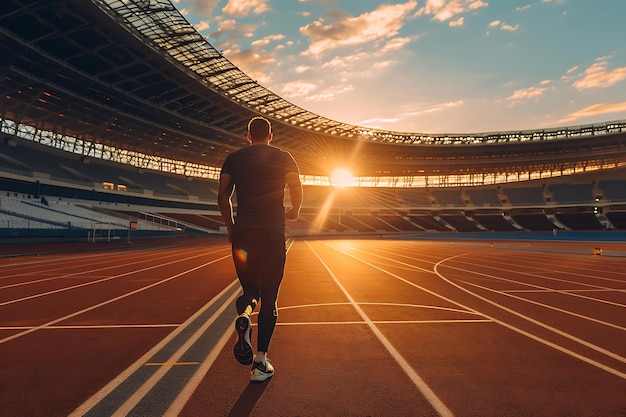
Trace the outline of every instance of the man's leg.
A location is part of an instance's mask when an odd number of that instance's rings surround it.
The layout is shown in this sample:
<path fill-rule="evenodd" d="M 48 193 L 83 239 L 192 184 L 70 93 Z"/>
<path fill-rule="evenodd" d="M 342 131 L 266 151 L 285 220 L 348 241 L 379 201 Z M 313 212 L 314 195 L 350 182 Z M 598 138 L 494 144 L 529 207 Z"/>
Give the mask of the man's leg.
<path fill-rule="evenodd" d="M 284 237 L 282 234 L 274 233 L 269 233 L 265 235 L 264 256 L 260 286 L 261 292 L 261 306 L 258 321 L 259 330 L 258 347 L 258 352 L 267 352 L 277 319 L 278 315 L 277 300 L 279 291 L 283 276 L 286 257 Z"/>
<path fill-rule="evenodd" d="M 258 347 L 251 373 L 251 381 L 263 381 L 273 376 L 274 372 L 273 366 L 267 359 L 266 355 L 275 327 L 278 315 L 277 301 L 280 285 L 282 281 L 286 256 L 284 235 L 267 232 L 261 240 L 263 244 L 263 258 L 259 260 L 261 297 L 261 306 L 258 319 Z"/>
<path fill-rule="evenodd" d="M 251 341 L 252 335 L 252 326 L 250 317 L 258 302 L 260 292 L 257 272 L 252 266 L 250 260 L 250 252 L 254 250 L 251 244 L 251 237 L 248 232 L 234 234 L 232 240 L 232 253 L 233 259 L 239 280 L 243 290 L 243 294 L 236 301 L 236 308 L 238 316 L 235 322 L 235 327 L 238 337 L 235 345 L 233 351 L 235 357 L 241 364 L 248 365 L 253 362 L 254 354 Z"/>

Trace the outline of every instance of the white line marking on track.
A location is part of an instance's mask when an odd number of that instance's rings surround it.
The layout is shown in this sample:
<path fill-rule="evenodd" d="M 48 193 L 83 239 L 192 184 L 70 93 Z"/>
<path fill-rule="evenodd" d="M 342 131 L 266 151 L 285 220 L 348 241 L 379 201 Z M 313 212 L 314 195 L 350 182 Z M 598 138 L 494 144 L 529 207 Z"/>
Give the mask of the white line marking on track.
<path fill-rule="evenodd" d="M 430 309 L 435 310 L 439 310 L 462 313 L 464 314 L 481 315 L 471 311 L 438 306 L 428 305 L 421 305 L 402 303 L 390 303 L 384 302 L 380 303 L 372 302 L 359 302 L 358 305 L 392 306 Z M 302 305 L 288 306 L 279 307 L 279 311 L 301 308 L 324 307 L 332 306 L 349 305 L 353 305 L 352 303 L 346 302 L 336 302 L 332 303 L 319 303 Z"/>
<path fill-rule="evenodd" d="M 163 417 L 177 417 L 198 387 L 207 373 L 230 338 L 232 331 L 229 331 L 224 333 L 214 346 L 200 366 L 173 402 L 165 413 Z M 236 282 L 239 283 L 238 279 Z"/>
<path fill-rule="evenodd" d="M 464 284 L 485 290 L 491 292 L 532 304 L 540 306 L 544 308 L 553 310 L 565 314 L 606 326 L 615 328 L 626 332 L 626 327 L 621 326 L 577 313 L 557 307 L 511 294 L 510 293 L 497 290 L 474 283 L 461 280 Z"/>
<path fill-rule="evenodd" d="M 485 297 L 483 297 L 453 282 L 438 271 L 439 266 L 445 262 L 464 255 L 460 254 L 442 260 L 435 265 L 434 271 L 441 279 L 475 297 L 519 317 L 539 326 L 547 329 L 597 351 L 622 362 L 626 361 L 626 359 L 614 353 L 569 334 L 561 331 L 537 320 L 497 303 Z M 598 368 L 624 379 L 626 379 L 626 373 L 610 367 L 603 364 L 538 336 L 532 334 L 510 324 L 492 317 L 493 321 L 543 344 Z"/>
<path fill-rule="evenodd" d="M 465 320 L 385 320 L 376 320 L 370 321 L 375 324 L 426 324 L 449 323 L 493 323 L 493 320 L 483 319 L 476 319 L 474 320 L 469 319 Z M 364 321 L 333 321 L 329 322 L 325 321 L 320 321 L 318 322 L 300 322 L 278 323 L 275 325 L 280 326 L 289 326 L 312 325 L 362 325 L 368 323 Z"/>
<path fill-rule="evenodd" d="M 449 416 L 453 416 L 452 412 L 439 398 L 396 349 L 369 318 L 341 283 L 332 271 L 319 255 L 307 241 L 304 241 L 319 260 L 349 301 L 377 338 L 407 375 L 426 399 L 442 417 Z"/>
<path fill-rule="evenodd" d="M 182 325 L 171 333 L 110 382 L 99 391 L 81 405 L 67 417 L 80 417 L 84 415 L 131 376 L 140 368 L 144 366 L 149 360 L 189 326 L 206 310 L 210 307 L 221 297 L 227 292 L 232 290 L 234 285 L 239 284 L 238 280 L 235 280 L 182 324 Z M 214 347 L 209 356 L 219 353 L 223 347 L 219 341 Z M 221 339 L 227 338 L 233 333 L 226 333 Z"/>
<path fill-rule="evenodd" d="M 43 328 L 36 326 L 0 326 L 0 330 L 28 330 L 32 329 L 47 330 L 55 330 L 78 329 L 76 330 L 85 329 L 116 329 L 139 328 L 160 328 L 177 327 L 181 324 L 115 324 L 113 325 L 65 325 L 47 326 Z"/>
<path fill-rule="evenodd" d="M 467 307 L 460 303 L 427 289 L 388 271 L 346 252 L 336 248 L 332 248 L 335 250 L 398 279 L 406 283 L 459 306 L 475 312 L 480 315 L 514 331 L 518 333 L 584 362 L 624 379 L 626 379 L 626 373 L 620 371 L 577 353 L 540 337 L 532 334 L 505 322 Z M 435 273 L 441 279 L 475 297 L 544 328 L 555 331 L 556 333 L 574 340 L 578 339 L 573 336 L 558 330 L 513 310 L 503 306 L 470 291 L 453 282 L 438 271 L 439 266 L 445 262 L 464 255 L 460 254 L 443 259 L 435 264 L 432 273 Z M 584 341 L 580 339 L 579 343 L 592 348 L 595 346 L 596 350 L 609 356 L 618 358 L 622 362 L 624 358 L 611 352 Z M 372 254 L 374 256 L 390 260 L 390 258 Z M 423 268 L 415 267 L 416 270 L 423 270 Z"/>
<path fill-rule="evenodd" d="M 211 261 L 174 275 L 167 278 L 146 286 L 91 306 L 40 325 L 19 333 L 0 339 L 0 344 L 1 344 L 39 330 L 61 322 L 73 317 L 79 316 L 84 313 L 112 303 L 162 284 L 189 273 L 230 257 L 230 254 Z M 162 267 L 164 264 L 158 264 L 158 265 L 140 270 L 143 271 Z M 121 274 L 115 277 L 115 278 L 126 275 L 129 274 Z M 135 273 L 140 271 L 134 271 Z"/>
<path fill-rule="evenodd" d="M 71 286 L 36 294 L 29 296 L 2 302 L 0 302 L 0 307 L 6 305 L 29 300 L 66 291 L 108 281 L 122 277 L 154 269 L 160 268 L 164 266 L 169 265 L 215 253 L 214 251 L 210 253 L 203 253 L 182 259 L 178 258 L 175 260 L 132 271 L 87 282 Z M 83 275 L 91 271 L 82 271 L 62 276 L 64 278 L 74 275 Z M 119 265 L 111 266 L 94 270 L 97 271 L 119 267 Z M 146 262 L 146 260 L 145 260 L 127 264 L 129 265 Z M 61 277 L 49 278 L 52 279 L 57 279 Z"/>
<path fill-rule="evenodd" d="M 119 417 L 126 416 L 156 385 L 165 375 L 173 365 L 164 365 L 157 370 L 154 374 L 125 401 L 111 417 Z M 177 362 L 187 351 L 205 332 L 224 311 L 228 306 L 229 308 L 240 293 L 235 292 L 218 310 L 181 345 L 179 349 L 170 356 L 167 363 Z M 223 345 L 221 345 L 213 357 L 217 357 L 217 353 L 222 350 Z M 217 346 L 214 346 L 211 353 L 215 352 Z M 211 365 L 215 358 L 210 361 Z M 232 333 L 227 332 L 228 336 Z"/>

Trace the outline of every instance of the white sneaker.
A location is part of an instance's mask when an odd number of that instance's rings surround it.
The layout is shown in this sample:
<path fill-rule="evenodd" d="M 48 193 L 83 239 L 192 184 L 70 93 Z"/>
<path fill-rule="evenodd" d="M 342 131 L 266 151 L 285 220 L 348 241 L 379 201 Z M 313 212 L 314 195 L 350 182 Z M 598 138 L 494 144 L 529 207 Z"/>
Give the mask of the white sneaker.
<path fill-rule="evenodd" d="M 265 362 L 254 362 L 252 367 L 250 381 L 260 382 L 264 381 L 273 376 L 275 370 L 267 358 Z"/>

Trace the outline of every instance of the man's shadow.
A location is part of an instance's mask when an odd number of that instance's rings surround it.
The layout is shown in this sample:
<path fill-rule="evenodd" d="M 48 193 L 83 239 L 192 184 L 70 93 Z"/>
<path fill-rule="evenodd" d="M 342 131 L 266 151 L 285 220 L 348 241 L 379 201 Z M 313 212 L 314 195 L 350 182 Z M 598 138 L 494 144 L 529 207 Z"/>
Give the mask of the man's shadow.
<path fill-rule="evenodd" d="M 257 402 L 271 381 L 271 377 L 268 381 L 260 382 L 252 382 L 248 385 L 232 408 L 227 417 L 242 417 L 249 416 Z"/>

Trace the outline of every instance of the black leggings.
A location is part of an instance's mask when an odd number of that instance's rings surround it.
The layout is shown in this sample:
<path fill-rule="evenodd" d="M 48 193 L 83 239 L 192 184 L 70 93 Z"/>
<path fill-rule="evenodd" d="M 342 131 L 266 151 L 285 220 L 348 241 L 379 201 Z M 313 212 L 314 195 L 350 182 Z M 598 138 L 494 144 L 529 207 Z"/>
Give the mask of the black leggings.
<path fill-rule="evenodd" d="M 236 302 L 237 313 L 242 314 L 249 305 L 253 311 L 257 303 L 261 300 L 261 306 L 258 318 L 258 351 L 267 352 L 278 316 L 277 301 L 280 285 L 283 277 L 286 254 L 284 234 L 266 230 L 244 230 L 233 233 L 232 238 L 232 254 L 237 274 L 243 290 L 243 295 L 238 298 Z"/>

